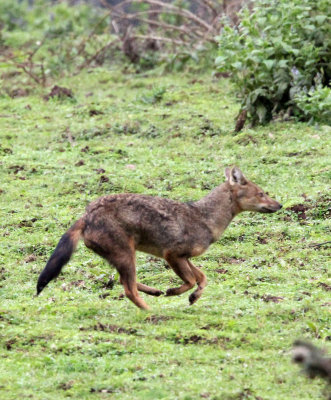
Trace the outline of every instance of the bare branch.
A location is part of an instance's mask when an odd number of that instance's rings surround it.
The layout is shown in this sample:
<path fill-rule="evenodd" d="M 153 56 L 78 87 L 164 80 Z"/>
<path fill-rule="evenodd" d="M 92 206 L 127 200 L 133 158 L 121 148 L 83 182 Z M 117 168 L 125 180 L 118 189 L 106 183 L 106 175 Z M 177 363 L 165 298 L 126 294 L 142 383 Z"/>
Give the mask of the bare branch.
<path fill-rule="evenodd" d="M 209 24 L 188 10 L 179 7 L 172 4 L 166 3 L 162 1 L 156 0 L 135 0 L 135 3 L 140 3 L 154 5 L 173 11 L 178 15 L 185 17 L 195 22 L 199 25 L 203 27 L 208 30 L 210 26 Z M 118 8 L 122 7 L 127 4 L 132 4 L 132 0 L 126 0 L 114 6 L 108 5 L 106 6 L 105 0 L 100 0 L 106 7 L 113 10 L 117 10 Z"/>
<path fill-rule="evenodd" d="M 40 85 L 41 83 L 39 77 L 31 71 L 31 66 L 30 69 L 27 69 L 27 65 L 22 63 L 18 63 L 14 62 L 14 64 L 17 68 L 21 69 L 29 76 L 38 84 Z"/>
<path fill-rule="evenodd" d="M 103 17 L 99 19 L 87 37 L 82 40 L 81 42 L 78 46 L 78 50 L 77 55 L 79 56 L 83 51 L 85 47 L 87 42 L 92 38 L 95 33 L 96 30 L 100 24 L 104 22 L 104 20 L 110 16 L 111 14 L 111 12 L 107 12 Z"/>
<path fill-rule="evenodd" d="M 141 22 L 147 23 L 147 24 L 161 27 L 165 29 L 166 30 L 175 30 L 183 33 L 190 37 L 195 38 L 197 37 L 196 32 L 191 32 L 187 29 L 184 27 L 177 26 L 169 24 L 168 24 L 154 20 L 151 19 L 141 18 L 135 14 L 129 15 L 123 14 L 115 17 L 119 19 L 134 20 L 132 19 L 138 20 Z"/>
<path fill-rule="evenodd" d="M 119 41 L 119 37 L 116 37 L 116 38 L 104 46 L 96 52 L 93 56 L 86 60 L 80 65 L 77 68 L 77 73 L 89 65 L 96 59 L 97 59 L 100 54 L 101 54 L 106 50 L 111 47 Z"/>
<path fill-rule="evenodd" d="M 216 16 L 221 14 L 221 10 L 218 11 L 214 6 L 210 0 L 197 0 L 198 2 L 202 4 L 207 8 L 212 11 L 212 14 L 213 12 L 214 16 Z"/>
<path fill-rule="evenodd" d="M 131 38 L 142 39 L 151 40 L 162 41 L 171 43 L 179 45 L 184 45 L 188 44 L 186 42 L 175 39 L 163 37 L 151 35 L 135 35 Z"/>
<path fill-rule="evenodd" d="M 316 248 L 324 246 L 330 245 L 331 241 L 325 241 L 327 242 L 312 244 L 311 244 L 307 247 Z"/>

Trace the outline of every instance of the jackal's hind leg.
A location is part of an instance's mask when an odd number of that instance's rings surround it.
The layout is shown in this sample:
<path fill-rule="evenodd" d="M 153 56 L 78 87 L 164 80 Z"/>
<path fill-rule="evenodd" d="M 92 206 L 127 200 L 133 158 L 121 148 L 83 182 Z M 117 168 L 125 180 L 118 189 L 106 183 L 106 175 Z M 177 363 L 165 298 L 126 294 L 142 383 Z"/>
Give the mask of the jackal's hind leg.
<path fill-rule="evenodd" d="M 119 272 L 120 276 L 120 281 L 124 288 L 125 294 L 135 305 L 142 309 L 148 310 L 149 306 L 145 302 L 138 294 L 138 287 L 136 280 L 135 265 L 130 263 L 126 264 L 115 264 L 113 261 L 112 263 L 116 268 Z"/>
<path fill-rule="evenodd" d="M 192 271 L 195 276 L 198 286 L 196 290 L 189 296 L 189 299 L 190 305 L 194 304 L 201 296 L 207 284 L 207 280 L 205 275 L 200 269 L 193 265 L 193 263 L 189 260 L 187 260 L 190 267 Z"/>
<path fill-rule="evenodd" d="M 102 231 L 93 227 L 89 227 L 84 233 L 84 237 L 85 245 L 107 260 L 112 265 L 116 268 L 120 276 L 120 281 L 124 288 L 125 294 L 135 305 L 142 309 L 149 309 L 148 305 L 145 302 L 139 295 L 138 292 L 136 279 L 135 252 L 133 241 L 118 229 L 114 232 L 112 232 L 111 227 L 105 227 L 109 230 Z"/>
<path fill-rule="evenodd" d="M 174 271 L 185 283 L 179 287 L 173 288 L 169 288 L 166 293 L 166 297 L 167 296 L 179 295 L 189 290 L 194 286 L 196 282 L 196 278 L 189 265 L 187 259 L 174 256 L 168 254 L 165 259 L 169 264 Z"/>
<path fill-rule="evenodd" d="M 159 296 L 165 293 L 155 288 L 150 287 L 144 284 L 137 282 L 137 287 L 138 291 L 140 291 L 153 296 Z"/>

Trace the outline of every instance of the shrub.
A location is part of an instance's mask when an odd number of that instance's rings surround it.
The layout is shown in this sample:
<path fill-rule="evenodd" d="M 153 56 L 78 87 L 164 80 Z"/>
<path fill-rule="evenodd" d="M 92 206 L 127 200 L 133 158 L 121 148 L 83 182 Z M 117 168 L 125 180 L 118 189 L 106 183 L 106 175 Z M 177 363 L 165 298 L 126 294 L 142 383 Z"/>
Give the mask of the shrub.
<path fill-rule="evenodd" d="M 330 120 L 327 110 L 319 115 L 318 106 L 315 102 L 324 101 L 328 98 L 327 93 L 323 88 L 330 86 L 331 78 L 331 4 L 329 0 L 292 0 L 289 4 L 288 0 L 257 0 L 251 13 L 246 9 L 240 13 L 240 24 L 236 27 L 230 27 L 226 20 L 219 41 L 219 55 L 216 60 L 216 64 L 221 72 L 230 72 L 238 90 L 238 94 L 241 101 L 242 115 L 248 115 L 253 124 L 269 122 L 274 116 L 285 114 L 293 115 L 302 120 L 313 120 L 317 118 L 320 122 L 326 122 Z"/>
<path fill-rule="evenodd" d="M 308 92 L 304 91 L 297 94 L 294 99 L 297 106 L 308 119 L 309 117 L 311 122 L 320 123 L 325 123 L 331 126 L 331 88 L 327 87 L 322 87 L 322 85 L 317 85 L 319 86 L 311 88 Z"/>
<path fill-rule="evenodd" d="M 23 71 L 30 79 L 39 84 L 45 85 L 49 80 L 67 73 L 74 73 L 83 65 L 88 65 L 90 59 L 99 63 L 97 51 L 106 46 L 112 38 L 108 32 L 108 23 L 106 19 L 104 10 L 99 7 L 93 7 L 82 2 L 73 5 L 69 2 L 51 2 L 47 0 L 22 1 L 0 0 L 0 68 L 11 68 L 12 73 L 16 70 Z"/>
<path fill-rule="evenodd" d="M 101 24 L 95 27 L 96 22 L 100 16 L 100 11 L 98 7 L 92 7 L 82 2 L 73 6 L 68 2 L 50 2 L 46 0 L 34 0 L 31 5 L 27 0 L 18 1 L 16 0 L 0 0 L 0 27 L 6 31 L 22 30 L 30 32 L 37 31 L 50 34 L 48 36 L 56 36 L 61 35 L 65 36 L 70 32 L 83 33 L 87 30 L 96 28 L 98 33 L 102 33 L 107 26 L 106 20 Z"/>

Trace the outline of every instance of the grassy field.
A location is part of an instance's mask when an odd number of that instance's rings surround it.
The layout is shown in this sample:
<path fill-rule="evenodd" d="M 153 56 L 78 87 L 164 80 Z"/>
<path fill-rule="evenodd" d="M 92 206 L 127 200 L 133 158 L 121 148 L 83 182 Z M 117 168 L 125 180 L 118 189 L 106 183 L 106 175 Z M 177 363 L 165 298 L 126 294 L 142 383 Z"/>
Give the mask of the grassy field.
<path fill-rule="evenodd" d="M 0 394 L 1 399 L 174 399 L 265 400 L 322 399 L 324 383 L 320 380 L 309 381 L 290 360 L 291 343 L 299 337 L 330 349 L 330 285 L 328 270 L 330 247 L 324 243 L 330 240 L 330 127 L 313 128 L 305 124 L 276 122 L 264 127 L 233 133 L 234 121 L 238 108 L 228 80 L 213 80 L 210 74 L 202 76 L 178 75 L 159 76 L 126 75 L 119 72 L 95 69 L 56 83 L 73 90 L 74 98 L 43 100 L 51 89 L 17 92 L 17 97 L 0 96 L 0 185 L 1 223 Z M 34 297 L 37 278 L 62 234 L 84 211 L 86 204 L 102 195 L 121 192 L 147 193 L 185 201 L 198 199 L 224 180 L 224 168 L 234 164 L 285 206 L 282 211 L 272 215 L 243 213 L 235 219 L 220 240 L 194 262 L 203 268 L 209 283 L 201 299 L 193 306 L 188 305 L 188 295 L 155 298 L 142 295 L 151 307 L 150 313 L 141 311 L 122 295 L 122 289 L 112 268 L 81 244 L 70 262 L 56 281 L 51 282 L 38 298 Z M 180 281 L 162 261 L 148 255 L 137 254 L 138 277 L 141 282 L 165 290 Z M 14 77 L 4 83 L 18 90 Z"/>

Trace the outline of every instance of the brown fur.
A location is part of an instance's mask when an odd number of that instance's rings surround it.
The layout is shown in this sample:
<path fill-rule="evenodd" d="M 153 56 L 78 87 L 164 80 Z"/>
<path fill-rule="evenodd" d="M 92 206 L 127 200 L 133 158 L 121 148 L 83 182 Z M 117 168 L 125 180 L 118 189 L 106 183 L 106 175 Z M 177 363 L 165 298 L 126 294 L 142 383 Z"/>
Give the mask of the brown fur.
<path fill-rule="evenodd" d="M 259 187 L 246 179 L 238 168 L 234 167 L 225 171 L 227 181 L 216 188 L 205 197 L 198 201 L 189 203 L 183 203 L 164 198 L 133 194 L 118 194 L 101 197 L 88 206 L 84 215 L 63 237 L 60 242 L 66 243 L 71 239 L 73 246 L 67 246 L 64 264 L 70 256 L 81 235 L 86 246 L 104 258 L 118 270 L 127 297 L 140 308 L 147 309 L 147 305 L 139 295 L 137 290 L 157 296 L 163 293 L 159 290 L 136 282 L 135 251 L 143 251 L 165 259 L 177 275 L 182 279 L 183 283 L 180 287 L 167 289 L 166 296 L 178 295 L 192 289 L 197 283 L 197 288 L 189 298 L 191 305 L 199 299 L 207 283 L 204 273 L 192 264 L 189 258 L 203 254 L 210 245 L 218 239 L 235 216 L 242 211 L 275 212 L 281 208 L 280 204 L 266 195 Z M 41 291 L 54 276 L 54 263 L 61 255 L 60 243 L 38 280 L 37 293 Z M 57 271 L 61 268 L 63 264 L 55 266 Z"/>

